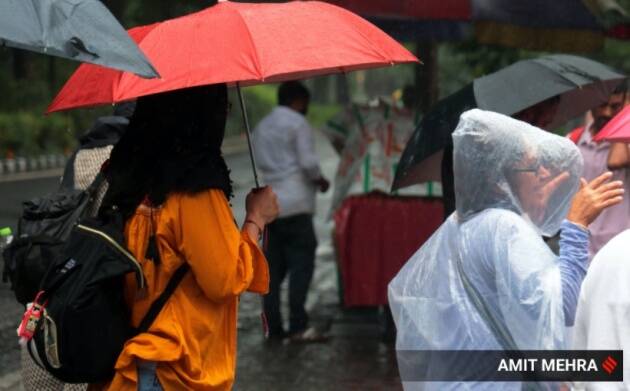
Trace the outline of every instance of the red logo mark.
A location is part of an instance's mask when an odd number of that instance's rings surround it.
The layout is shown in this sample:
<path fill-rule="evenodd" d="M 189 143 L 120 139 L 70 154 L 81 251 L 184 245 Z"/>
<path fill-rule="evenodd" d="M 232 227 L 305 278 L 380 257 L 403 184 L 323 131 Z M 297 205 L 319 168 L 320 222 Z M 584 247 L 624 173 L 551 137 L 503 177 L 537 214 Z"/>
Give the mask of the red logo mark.
<path fill-rule="evenodd" d="M 617 366 L 617 361 L 610 356 L 609 356 L 603 361 L 602 366 L 603 368 L 610 376 Z"/>

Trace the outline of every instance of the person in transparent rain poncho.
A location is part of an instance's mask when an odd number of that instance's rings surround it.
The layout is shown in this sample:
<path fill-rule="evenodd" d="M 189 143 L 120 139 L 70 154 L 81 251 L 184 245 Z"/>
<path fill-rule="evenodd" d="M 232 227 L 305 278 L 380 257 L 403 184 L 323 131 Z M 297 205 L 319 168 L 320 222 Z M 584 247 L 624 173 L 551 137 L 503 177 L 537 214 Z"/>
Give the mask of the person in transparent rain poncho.
<path fill-rule="evenodd" d="M 522 384 L 473 382 L 455 383 L 424 382 L 445 363 L 426 362 L 418 369 L 405 353 L 411 351 L 450 350 L 548 350 L 565 348 L 565 325 L 572 325 L 581 282 L 586 272 L 588 253 L 588 226 L 604 208 L 622 201 L 622 182 L 609 182 L 611 173 L 606 173 L 589 183 L 579 178 L 583 163 L 579 151 L 571 141 L 501 114 L 474 109 L 463 114 L 453 136 L 456 210 L 418 251 L 409 260 L 389 285 L 389 301 L 397 330 L 396 347 L 404 390 L 521 389 Z M 543 236 L 551 236 L 561 229 L 560 256 L 555 256 L 543 240 Z"/>

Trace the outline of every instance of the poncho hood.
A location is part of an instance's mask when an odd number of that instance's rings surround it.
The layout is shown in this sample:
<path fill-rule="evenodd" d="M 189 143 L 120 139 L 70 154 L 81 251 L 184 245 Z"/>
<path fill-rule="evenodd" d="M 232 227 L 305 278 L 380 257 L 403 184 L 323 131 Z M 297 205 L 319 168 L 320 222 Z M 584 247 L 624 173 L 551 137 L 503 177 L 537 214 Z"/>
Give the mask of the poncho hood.
<path fill-rule="evenodd" d="M 518 120 L 493 112 L 474 109 L 464 113 L 453 135 L 454 149 L 453 157 L 457 215 L 460 222 L 464 222 L 485 209 L 496 208 L 511 210 L 531 222 L 542 235 L 551 236 L 557 232 L 568 211 L 572 198 L 578 187 L 583 164 L 582 158 L 576 146 L 568 139 L 545 131 Z"/>

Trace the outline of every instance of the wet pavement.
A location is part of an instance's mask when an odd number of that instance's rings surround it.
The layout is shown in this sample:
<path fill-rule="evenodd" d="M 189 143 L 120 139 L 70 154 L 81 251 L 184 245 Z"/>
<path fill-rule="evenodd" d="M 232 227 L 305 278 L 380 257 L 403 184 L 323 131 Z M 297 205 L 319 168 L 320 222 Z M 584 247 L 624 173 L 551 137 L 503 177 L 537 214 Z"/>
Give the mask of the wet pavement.
<path fill-rule="evenodd" d="M 284 342 L 266 342 L 263 337 L 261 318 L 261 296 L 245 293 L 241 298 L 238 326 L 238 354 L 236 379 L 234 390 L 243 391 L 346 391 L 393 391 L 402 390 L 397 369 L 393 344 L 383 342 L 383 316 L 379 310 L 370 308 L 347 310 L 340 309 L 337 285 L 337 270 L 331 240 L 332 222 L 326 220 L 333 191 L 332 187 L 327 193 L 318 195 L 318 210 L 315 223 L 319 243 L 314 278 L 307 302 L 311 323 L 331 337 L 328 342 L 317 344 L 292 344 Z M 0 390 L 20 390 L 18 371 L 19 367 L 17 343 L 14 334 L 20 310 L 12 300 L 7 285 L 0 285 Z M 243 150 L 226 156 L 234 181 L 235 197 L 231 202 L 237 222 L 243 220 L 245 195 L 254 184 L 248 154 Z M 329 179 L 333 179 L 338 160 L 335 153 L 324 138 L 318 133 L 317 147 L 322 159 L 322 170 Z M 283 287 L 283 310 L 287 310 L 286 283 Z"/>
<path fill-rule="evenodd" d="M 339 308 L 335 289 L 328 291 L 315 291 L 321 298 L 321 302 L 311 309 L 311 322 L 320 329 L 326 331 L 330 338 L 327 343 L 313 344 L 295 344 L 284 342 L 264 342 L 260 326 L 260 318 L 256 316 L 248 317 L 239 326 L 237 377 L 234 389 L 249 391 L 286 391 L 293 390 L 316 391 L 330 390 L 335 391 L 349 390 L 364 391 L 402 390 L 398 376 L 393 345 L 382 342 L 380 314 L 372 310 L 343 311 Z M 254 297 L 243 298 L 241 315 L 251 307 L 251 314 L 259 310 L 259 299 Z M 334 270 L 330 266 L 319 263 L 320 270 Z"/>

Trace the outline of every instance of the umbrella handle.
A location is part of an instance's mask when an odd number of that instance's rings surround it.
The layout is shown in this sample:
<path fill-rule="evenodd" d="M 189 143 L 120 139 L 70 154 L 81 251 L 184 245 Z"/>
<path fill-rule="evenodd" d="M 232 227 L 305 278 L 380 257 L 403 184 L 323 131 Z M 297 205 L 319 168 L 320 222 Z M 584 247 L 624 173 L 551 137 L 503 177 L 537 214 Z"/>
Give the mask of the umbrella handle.
<path fill-rule="evenodd" d="M 254 178 L 256 189 L 260 188 L 260 186 L 257 172 L 257 168 L 255 160 L 253 151 L 253 147 L 251 139 L 251 131 L 247 113 L 245 103 L 241 89 L 240 85 L 237 81 L 236 86 L 238 95 L 242 114 L 246 130 L 247 141 L 248 145 L 249 152 Z"/>
<path fill-rule="evenodd" d="M 239 83 L 237 81 L 236 86 L 238 95 L 242 114 L 246 130 L 247 139 L 249 152 L 254 178 L 256 189 L 261 188 L 258 177 L 256 164 L 253 151 L 253 145 L 251 139 L 251 131 L 250 127 L 244 99 L 241 88 Z M 262 232 L 263 242 L 263 250 L 266 251 L 268 242 L 269 232 L 266 226 Z"/>

